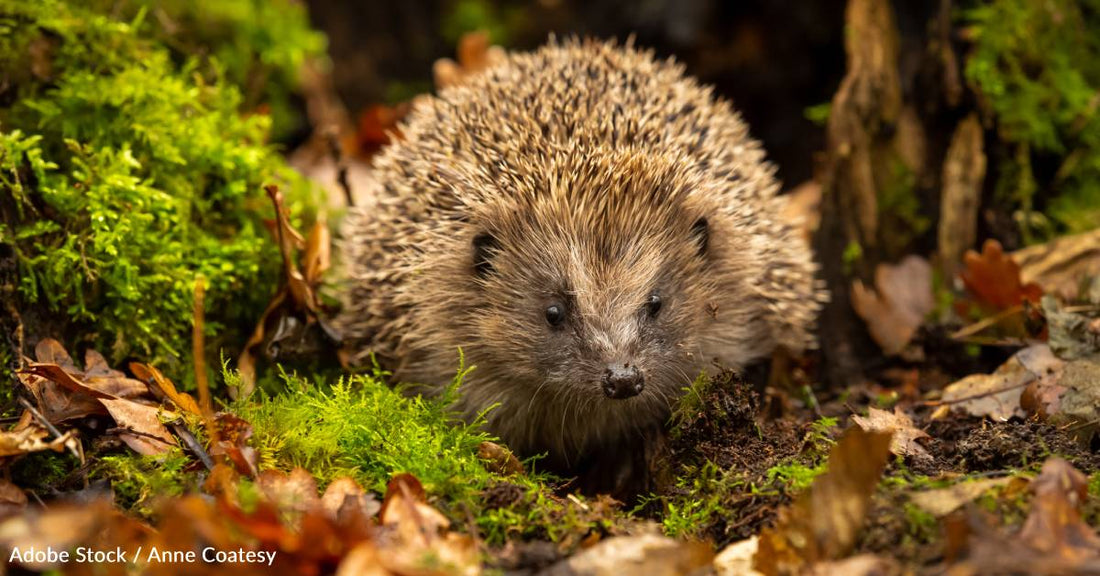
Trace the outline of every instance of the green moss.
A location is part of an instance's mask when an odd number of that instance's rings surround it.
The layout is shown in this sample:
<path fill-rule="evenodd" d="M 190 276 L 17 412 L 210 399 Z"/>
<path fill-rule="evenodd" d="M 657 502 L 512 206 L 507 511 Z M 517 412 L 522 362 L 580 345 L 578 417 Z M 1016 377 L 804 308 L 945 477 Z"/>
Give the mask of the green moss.
<path fill-rule="evenodd" d="M 45 451 L 30 454 L 18 459 L 11 464 L 11 481 L 26 491 L 42 494 L 54 493 L 68 489 L 76 490 L 85 486 L 68 484 L 73 481 L 80 466 L 78 459 L 66 451 L 61 453 Z"/>
<path fill-rule="evenodd" d="M 457 421 L 447 408 L 466 372 L 460 369 L 449 394 L 438 400 L 406 396 L 386 385 L 383 372 L 358 376 L 325 388 L 288 375 L 284 393 L 237 404 L 233 410 L 254 426 L 253 443 L 258 452 L 261 469 L 290 469 L 301 466 L 315 476 L 322 486 L 339 477 L 350 476 L 367 489 L 382 494 L 394 473 L 409 472 L 421 480 L 434 504 L 463 526 L 473 516 L 485 539 L 498 544 L 508 537 L 539 537 L 557 540 L 567 534 L 586 533 L 614 521 L 614 515 L 589 513 L 583 500 L 555 498 L 547 475 L 533 473 L 509 478 L 489 471 L 477 456 L 479 444 L 492 438 L 474 426 Z M 515 484 L 524 495 L 505 506 L 487 507 L 483 494 L 501 483 Z"/>
<path fill-rule="evenodd" d="M 23 301 L 81 326 L 90 343 L 118 359 L 134 353 L 161 364 L 181 357 L 189 347 L 193 285 L 199 274 L 207 278 L 207 333 L 209 350 L 239 344 L 273 292 L 279 276 L 279 255 L 262 222 L 271 211 L 260 185 L 281 180 L 292 199 L 291 208 L 298 215 L 309 202 L 309 189 L 265 142 L 272 122 L 266 115 L 241 115 L 242 93 L 217 70 L 209 80 L 199 73 L 199 59 L 176 60 L 168 49 L 148 36 L 144 11 L 128 22 L 93 10 L 81 2 L 0 0 L 0 64 L 15 82 L 0 116 L 0 242 L 13 247 L 19 263 L 19 292 Z"/>
<path fill-rule="evenodd" d="M 131 452 L 102 456 L 96 460 L 91 477 L 109 479 L 118 505 L 145 517 L 151 517 L 155 511 L 155 506 L 160 498 L 178 497 L 189 489 L 193 489 L 199 482 L 196 476 L 185 471 L 192 460 L 177 448 L 164 454 L 156 456 L 142 456 Z"/>
<path fill-rule="evenodd" d="M 816 478 L 827 471 L 827 467 L 824 462 L 813 466 L 793 463 L 776 466 L 767 471 L 767 478 L 785 485 L 790 492 L 797 493 L 809 487 Z"/>
<path fill-rule="evenodd" d="M 142 32 L 155 38 L 169 48 L 175 61 L 183 63 L 196 56 L 202 59 L 204 76 L 210 83 L 221 79 L 239 88 L 242 94 L 242 108 L 249 111 L 263 105 L 272 119 L 274 139 L 280 139 L 303 127 L 304 117 L 293 108 L 291 97 L 301 86 L 300 72 L 308 59 L 322 63 L 326 44 L 324 35 L 310 28 L 305 3 L 290 0 L 94 0 L 93 5 L 127 19 L 135 17 L 144 12 L 148 14 L 143 20 Z"/>
<path fill-rule="evenodd" d="M 923 543 L 931 542 L 938 538 L 940 533 L 940 524 L 938 519 L 932 514 L 926 511 L 919 506 L 910 502 L 906 502 L 903 506 L 903 510 L 906 518 L 906 536 L 913 539 L 918 542 Z"/>
<path fill-rule="evenodd" d="M 1027 240 L 1036 242 L 1052 231 L 1032 215 L 1037 191 L 1048 190 L 1056 195 L 1046 209 L 1061 230 L 1075 232 L 1093 228 L 1100 219 L 1100 116 L 1095 98 L 1100 88 L 1100 7 L 1095 0 L 1054 0 L 1039 2 L 1028 0 L 994 0 L 965 11 L 976 41 L 964 68 L 967 80 L 978 90 L 985 104 L 995 117 L 999 137 L 1015 150 L 1015 158 L 1002 164 L 996 175 L 999 198 L 1022 212 L 1017 219 Z M 1032 164 L 1038 155 L 1056 159 L 1061 165 L 1053 177 L 1038 183 Z"/>

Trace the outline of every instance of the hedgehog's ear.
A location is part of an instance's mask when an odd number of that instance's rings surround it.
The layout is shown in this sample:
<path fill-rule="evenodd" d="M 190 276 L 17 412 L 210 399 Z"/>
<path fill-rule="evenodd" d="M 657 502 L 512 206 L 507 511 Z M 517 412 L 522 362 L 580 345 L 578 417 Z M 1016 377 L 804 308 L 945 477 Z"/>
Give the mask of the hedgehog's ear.
<path fill-rule="evenodd" d="M 691 239 L 696 244 L 698 253 L 701 256 L 706 255 L 709 239 L 709 226 L 706 217 L 701 217 L 692 225 L 691 232 Z"/>
<path fill-rule="evenodd" d="M 492 258 L 499 249 L 499 244 L 496 238 L 490 233 L 484 232 L 475 236 L 472 241 L 473 251 L 473 266 L 476 276 L 484 278 L 493 272 Z"/>

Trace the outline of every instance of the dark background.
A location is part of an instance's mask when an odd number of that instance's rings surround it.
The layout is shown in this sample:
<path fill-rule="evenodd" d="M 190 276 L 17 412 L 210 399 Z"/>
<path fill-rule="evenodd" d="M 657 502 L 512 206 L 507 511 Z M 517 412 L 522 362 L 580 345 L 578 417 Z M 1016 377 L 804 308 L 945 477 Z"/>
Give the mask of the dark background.
<path fill-rule="evenodd" d="M 543 44 L 550 34 L 625 39 L 633 33 L 639 45 L 652 48 L 661 56 L 673 56 L 685 64 L 690 74 L 715 87 L 719 95 L 732 100 L 750 124 L 753 134 L 763 141 L 786 187 L 792 187 L 813 176 L 813 154 L 823 148 L 823 128 L 806 118 L 806 108 L 830 101 L 844 73 L 844 0 L 797 1 L 755 0 L 726 1 L 712 0 L 575 1 L 561 0 L 514 2 L 495 0 L 306 0 L 314 25 L 327 34 L 337 92 L 353 115 L 371 104 L 397 102 L 431 89 L 431 66 L 437 58 L 453 57 L 458 37 L 467 30 L 488 28 L 495 42 L 511 50 L 528 50 Z"/>

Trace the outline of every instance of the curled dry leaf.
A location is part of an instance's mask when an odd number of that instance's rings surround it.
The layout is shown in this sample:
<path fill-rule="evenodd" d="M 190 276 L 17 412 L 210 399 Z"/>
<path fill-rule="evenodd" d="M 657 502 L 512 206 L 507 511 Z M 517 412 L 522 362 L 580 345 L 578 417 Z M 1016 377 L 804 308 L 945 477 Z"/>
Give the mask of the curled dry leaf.
<path fill-rule="evenodd" d="M 75 430 L 67 431 L 61 436 L 49 441 L 45 440 L 51 435 L 48 431 L 37 424 L 32 423 L 24 426 L 17 426 L 14 430 L 0 432 L 0 458 L 23 455 L 48 450 L 62 453 L 69 444 L 77 442 Z"/>
<path fill-rule="evenodd" d="M 799 573 L 815 563 L 843 558 L 853 547 L 864 522 L 869 503 L 889 457 L 892 434 L 887 432 L 867 432 L 857 428 L 850 428 L 830 453 L 827 473 L 817 478 L 808 490 L 802 493 L 793 505 L 780 509 L 776 525 L 761 532 L 754 568 L 767 575 Z"/>
<path fill-rule="evenodd" d="M 173 383 L 156 368 L 152 366 L 131 361 L 128 368 L 139 378 L 153 385 L 183 411 L 197 415 L 202 413 L 198 404 L 190 394 L 179 392 Z"/>
<path fill-rule="evenodd" d="M 161 454 L 177 443 L 162 423 L 161 417 L 173 420 L 176 415 L 134 400 L 145 400 L 150 393 L 147 385 L 137 380 L 126 378 L 122 372 L 110 368 L 103 356 L 93 351 L 87 352 L 85 370 L 80 370 L 57 340 L 45 339 L 36 346 L 36 355 L 40 361 L 30 362 L 17 373 L 20 380 L 34 395 L 45 418 L 52 423 L 98 413 L 108 413 L 115 421 L 120 431 L 120 438 L 132 449 L 143 455 Z"/>
<path fill-rule="evenodd" d="M 882 432 L 893 432 L 890 448 L 891 452 L 896 455 L 923 461 L 932 461 L 932 456 L 919 441 L 930 437 L 927 433 L 915 427 L 910 417 L 902 412 L 896 407 L 893 413 L 873 407 L 869 407 L 867 418 L 856 415 L 852 415 L 853 422 L 865 431 Z"/>
<path fill-rule="evenodd" d="M 942 403 L 972 415 L 988 417 L 1002 421 L 1014 416 L 1026 416 L 1020 397 L 1028 386 L 1034 384 L 1043 387 L 1055 386 L 1061 377 L 1065 363 L 1053 355 L 1047 344 L 1036 344 L 1021 350 L 991 374 L 974 374 L 945 387 L 942 396 Z"/>
<path fill-rule="evenodd" d="M 851 297 L 854 309 L 865 322 L 872 337 L 887 355 L 897 355 L 901 354 L 934 306 L 932 291 L 932 270 L 927 261 L 917 256 L 908 256 L 896 266 L 881 264 L 875 271 L 875 290 L 870 290 L 857 280 L 852 286 Z"/>

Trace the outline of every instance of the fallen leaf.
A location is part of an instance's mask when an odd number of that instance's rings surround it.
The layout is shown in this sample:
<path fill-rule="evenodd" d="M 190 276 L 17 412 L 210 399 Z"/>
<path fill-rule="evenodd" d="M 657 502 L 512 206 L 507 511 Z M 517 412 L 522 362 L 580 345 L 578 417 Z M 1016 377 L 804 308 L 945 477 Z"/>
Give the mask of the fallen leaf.
<path fill-rule="evenodd" d="M 1088 497 L 1087 478 L 1064 460 L 1056 457 L 1046 461 L 1040 474 L 1031 482 L 1032 498 L 1030 512 L 1018 534 L 1008 537 L 992 527 L 986 518 L 971 512 L 965 523 L 957 521 L 948 526 L 948 557 L 952 574 L 1100 574 L 1100 538 L 1082 518 L 1081 509 Z"/>
<path fill-rule="evenodd" d="M 865 431 L 884 432 L 893 432 L 890 448 L 891 452 L 896 455 L 924 461 L 932 461 L 932 455 L 918 441 L 930 437 L 922 430 L 915 428 L 910 417 L 902 412 L 896 406 L 893 413 L 873 407 L 868 407 L 868 414 L 866 418 L 856 415 L 852 415 L 853 422 Z"/>
<path fill-rule="evenodd" d="M 1027 284 L 1034 283 L 1039 285 L 1045 293 L 1059 295 L 1068 302 L 1081 296 L 1080 289 L 1083 279 L 1100 277 L 1100 228 L 1091 231 L 1071 236 L 1062 236 L 1044 244 L 1030 246 L 1012 253 L 1012 259 L 1020 265 L 1021 282 Z"/>
<path fill-rule="evenodd" d="M 813 565 L 805 572 L 805 576 L 831 576 L 840 574 L 846 576 L 899 576 L 909 573 L 904 571 L 897 561 L 892 558 L 870 554 L 861 554 L 846 559 L 824 562 Z"/>
<path fill-rule="evenodd" d="M 853 547 L 864 522 L 871 497 L 886 465 L 890 453 L 891 433 L 867 432 L 857 428 L 850 428 L 829 454 L 828 472 L 815 480 L 809 489 L 800 494 L 795 503 L 780 510 L 775 525 L 761 532 L 758 551 L 754 559 L 754 569 L 768 575 L 798 573 L 807 567 L 819 562 L 843 558 Z"/>
<path fill-rule="evenodd" d="M 50 434 L 47 430 L 36 424 L 33 424 L 10 431 L 0 432 L 0 458 L 21 455 L 48 450 L 63 452 L 70 442 L 76 442 L 76 430 L 71 430 L 52 440 L 46 441 Z"/>
<path fill-rule="evenodd" d="M 1049 344 L 1054 354 L 1063 359 L 1070 360 L 1095 356 L 1100 357 L 1100 331 L 1093 328 L 1098 319 L 1080 312 L 1066 311 L 1054 297 L 1049 295 L 1042 298 L 1041 305 L 1049 330 Z"/>
<path fill-rule="evenodd" d="M 693 573 L 708 566 L 715 559 L 711 546 L 701 542 L 688 542 L 676 540 L 657 534 L 646 533 L 637 535 L 612 537 L 601 541 L 595 545 L 559 562 L 540 572 L 540 576 L 618 576 L 624 574 L 642 574 L 658 576 L 666 575 L 671 576 Z"/>
<path fill-rule="evenodd" d="M 1024 284 L 1021 279 L 1019 265 L 1009 256 L 1004 253 L 1000 244 L 995 240 L 989 239 L 984 242 L 981 254 L 969 249 L 964 256 L 965 268 L 960 275 L 968 291 L 976 297 L 979 302 L 995 310 L 1003 310 L 1022 304 L 1025 299 L 1037 304 L 1042 295 L 1042 289 L 1035 283 Z"/>
<path fill-rule="evenodd" d="M 218 413 L 215 418 L 215 424 L 218 430 L 218 442 L 210 448 L 209 453 L 212 457 L 223 456 L 233 463 L 237 472 L 254 478 L 258 471 L 258 456 L 255 450 L 247 443 L 253 432 L 251 425 L 246 421 L 232 414 L 226 413 Z"/>
<path fill-rule="evenodd" d="M 173 383 L 156 368 L 150 365 L 135 362 L 131 362 L 128 367 L 138 378 L 155 386 L 169 399 L 183 411 L 198 415 L 202 413 L 198 404 L 190 394 L 179 392 Z"/>
<path fill-rule="evenodd" d="M 373 495 L 364 491 L 355 480 L 349 477 L 342 477 L 330 483 L 321 498 L 321 507 L 333 520 L 338 520 L 351 514 L 355 514 L 365 518 L 370 518 L 378 514 L 381 508 L 381 504 Z"/>
<path fill-rule="evenodd" d="M 267 470 L 258 475 L 256 479 L 256 485 L 267 500 L 271 502 L 282 511 L 301 514 L 320 506 L 321 502 L 317 493 L 317 485 L 312 475 L 302 467 L 296 467 L 289 474 L 276 470 Z"/>
<path fill-rule="evenodd" d="M 9 481 L 0 479 L 0 520 L 4 519 L 23 512 L 27 505 L 28 501 L 26 494 L 17 486 Z"/>
<path fill-rule="evenodd" d="M 758 535 L 753 537 L 728 545 L 716 555 L 712 562 L 715 576 L 764 576 L 759 572 L 753 569 L 753 559 L 758 549 Z"/>
<path fill-rule="evenodd" d="M 872 337 L 887 355 L 893 356 L 901 354 L 934 306 L 932 291 L 932 270 L 927 261 L 917 256 L 908 256 L 896 266 L 880 264 L 875 271 L 875 287 L 873 291 L 867 288 L 858 280 L 853 283 L 851 294 L 853 308 L 865 322 Z"/>
<path fill-rule="evenodd" d="M 119 436 L 130 448 L 142 455 L 154 455 L 163 453 L 178 444 L 161 421 L 162 416 L 169 420 L 175 419 L 177 416 L 158 407 L 149 406 L 125 399 L 100 399 L 120 429 Z"/>
<path fill-rule="evenodd" d="M 440 90 L 463 83 L 471 76 L 506 59 L 506 53 L 501 47 L 492 45 L 488 33 L 484 31 L 473 31 L 465 34 L 460 38 L 457 49 L 457 62 L 447 58 L 437 59 L 433 66 L 433 76 L 436 89 Z"/>
<path fill-rule="evenodd" d="M 517 457 L 508 449 L 496 443 L 487 441 L 482 441 L 478 447 L 478 456 L 482 461 L 486 468 L 501 475 L 521 475 L 525 473 L 524 467 Z"/>
<path fill-rule="evenodd" d="M 942 517 L 947 515 L 978 498 L 990 489 L 1004 485 L 1010 482 L 1025 481 L 1017 477 L 1003 477 L 1001 478 L 987 478 L 961 482 L 945 488 L 913 492 L 909 494 L 910 501 L 929 513 L 937 517 Z"/>
<path fill-rule="evenodd" d="M 1055 357 L 1047 344 L 1035 344 L 1019 351 L 992 374 L 977 374 L 966 377 L 946 387 L 942 395 L 942 403 L 972 415 L 989 417 L 995 420 L 1003 421 L 1013 416 L 1025 417 L 1025 412 L 1021 404 L 1021 397 L 1026 387 L 1036 382 L 1051 386 L 1059 381 L 1065 363 Z"/>

